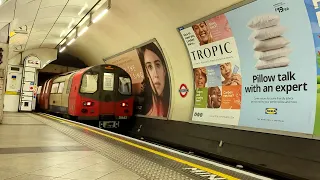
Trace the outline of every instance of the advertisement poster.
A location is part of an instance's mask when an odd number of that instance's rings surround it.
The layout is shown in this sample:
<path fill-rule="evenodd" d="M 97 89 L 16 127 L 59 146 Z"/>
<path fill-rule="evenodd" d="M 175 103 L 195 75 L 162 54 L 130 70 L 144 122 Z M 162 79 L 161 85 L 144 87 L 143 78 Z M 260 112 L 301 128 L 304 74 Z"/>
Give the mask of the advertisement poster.
<path fill-rule="evenodd" d="M 226 13 L 193 25 L 180 31 L 188 49 L 190 58 L 194 69 L 196 93 L 193 120 L 206 122 L 285 131 L 313 134 L 316 116 L 317 76 L 316 56 L 313 35 L 307 10 L 304 0 L 258 0 Z"/>
<path fill-rule="evenodd" d="M 170 80 L 169 72 L 167 68 L 167 64 L 160 47 L 156 42 L 152 42 L 132 50 L 110 58 L 105 60 L 106 63 L 118 66 L 122 68 L 129 73 L 132 79 L 132 87 L 133 95 L 135 95 L 135 113 L 151 117 L 168 118 L 170 99 Z"/>
<path fill-rule="evenodd" d="M 190 58 L 193 66 L 194 80 L 196 90 L 195 97 L 195 103 L 193 116 L 193 120 L 213 123 L 217 123 L 233 125 L 237 125 L 239 120 L 240 114 L 241 96 L 242 78 L 240 66 L 240 62 L 237 47 L 233 33 L 229 26 L 229 25 L 226 15 L 221 15 L 195 24 L 191 27 L 183 30 L 181 32 L 189 51 Z"/>
<path fill-rule="evenodd" d="M 312 29 L 314 42 L 316 59 L 317 75 L 317 97 L 316 112 L 316 116 L 314 132 L 315 135 L 320 135 L 320 10 L 319 6 L 320 0 L 304 0 L 307 10 L 310 22 L 310 25 Z"/>

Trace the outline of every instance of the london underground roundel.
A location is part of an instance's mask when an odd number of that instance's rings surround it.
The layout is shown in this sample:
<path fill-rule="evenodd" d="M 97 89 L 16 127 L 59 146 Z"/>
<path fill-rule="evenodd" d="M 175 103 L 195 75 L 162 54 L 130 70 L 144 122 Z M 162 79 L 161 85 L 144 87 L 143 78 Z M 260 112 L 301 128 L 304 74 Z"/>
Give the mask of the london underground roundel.
<path fill-rule="evenodd" d="M 181 84 L 179 91 L 181 97 L 185 98 L 187 95 L 189 91 L 186 85 L 185 84 Z"/>

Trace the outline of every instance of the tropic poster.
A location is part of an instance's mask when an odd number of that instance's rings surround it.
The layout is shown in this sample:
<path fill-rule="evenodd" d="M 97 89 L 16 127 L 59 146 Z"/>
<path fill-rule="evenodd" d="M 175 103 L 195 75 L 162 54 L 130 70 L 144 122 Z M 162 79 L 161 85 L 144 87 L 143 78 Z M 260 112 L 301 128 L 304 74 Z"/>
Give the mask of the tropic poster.
<path fill-rule="evenodd" d="M 170 78 L 168 68 L 167 70 L 166 60 L 162 53 L 161 49 L 156 42 L 152 42 L 147 44 L 116 56 L 109 58 L 105 59 L 105 63 L 116 65 L 122 68 L 131 75 L 132 83 L 132 91 L 135 98 L 135 114 L 148 116 L 149 117 L 158 117 L 167 118 L 169 114 L 170 96 L 170 84 L 169 80 Z"/>
<path fill-rule="evenodd" d="M 229 26 L 229 22 L 224 14 L 193 24 L 192 26 L 181 31 L 181 33 L 187 46 L 193 67 L 195 89 L 196 87 L 194 111 L 192 119 L 195 121 L 201 121 L 224 124 L 234 125 L 238 124 L 240 114 L 242 81 L 239 57 L 237 51 L 237 46 L 232 31 Z"/>
<path fill-rule="evenodd" d="M 316 112 L 317 90 L 317 74 L 319 74 L 319 65 L 317 70 L 317 58 L 320 54 L 314 46 L 319 47 L 316 42 L 319 41 L 319 34 L 313 34 L 317 29 L 312 28 L 315 24 L 307 11 L 304 0 L 258 0 L 218 16 L 195 22 L 189 27 L 179 28 L 182 37 L 188 50 L 189 56 L 193 67 L 196 92 L 195 99 L 193 120 L 207 122 L 256 128 L 313 134 L 313 131 L 317 132 L 315 126 Z M 225 75 L 231 74 L 231 81 L 226 81 Z M 320 17 L 320 13 L 316 13 L 313 17 Z M 318 29 L 320 23 L 317 19 L 316 24 Z M 315 7 L 313 0 L 311 4 Z"/>

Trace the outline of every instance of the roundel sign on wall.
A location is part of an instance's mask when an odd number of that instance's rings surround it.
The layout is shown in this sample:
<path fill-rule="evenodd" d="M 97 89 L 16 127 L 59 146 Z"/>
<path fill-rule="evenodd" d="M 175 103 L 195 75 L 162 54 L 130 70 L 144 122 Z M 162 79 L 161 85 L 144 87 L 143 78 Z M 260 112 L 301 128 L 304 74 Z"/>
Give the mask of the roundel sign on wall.
<path fill-rule="evenodd" d="M 185 84 L 181 84 L 179 91 L 181 97 L 185 98 L 187 95 L 189 91 L 186 85 Z"/>

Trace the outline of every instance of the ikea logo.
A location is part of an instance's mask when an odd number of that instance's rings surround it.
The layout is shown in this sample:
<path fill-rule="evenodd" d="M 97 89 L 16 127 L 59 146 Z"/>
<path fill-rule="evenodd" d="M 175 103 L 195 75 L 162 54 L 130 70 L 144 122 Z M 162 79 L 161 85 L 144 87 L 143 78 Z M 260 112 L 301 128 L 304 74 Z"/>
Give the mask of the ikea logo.
<path fill-rule="evenodd" d="M 277 108 L 266 108 L 265 113 L 266 114 L 277 114 Z"/>

